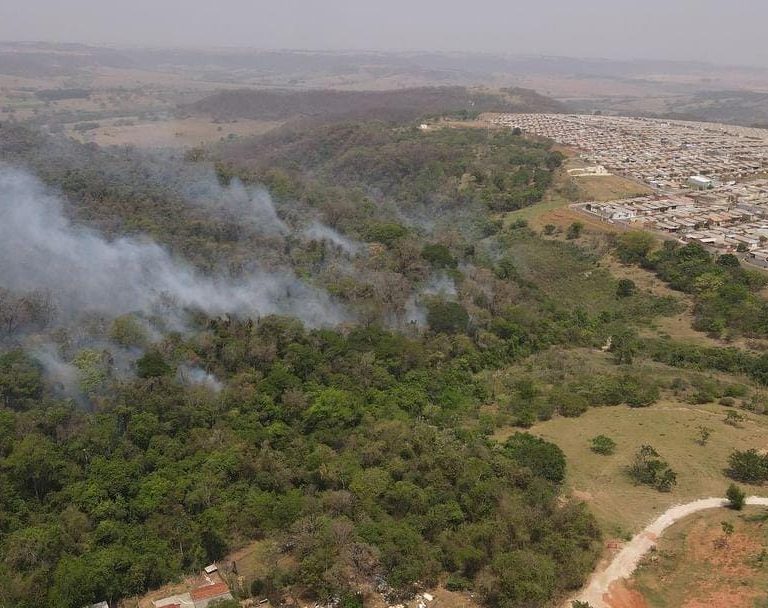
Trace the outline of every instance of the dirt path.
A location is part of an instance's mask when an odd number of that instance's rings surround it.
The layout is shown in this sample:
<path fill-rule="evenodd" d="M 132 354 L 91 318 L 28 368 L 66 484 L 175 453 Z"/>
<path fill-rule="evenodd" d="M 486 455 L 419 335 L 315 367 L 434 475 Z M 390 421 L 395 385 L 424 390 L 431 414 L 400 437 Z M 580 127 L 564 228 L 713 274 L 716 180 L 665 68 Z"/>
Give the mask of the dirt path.
<path fill-rule="evenodd" d="M 685 517 L 702 510 L 725 507 L 728 503 L 724 498 L 705 498 L 681 505 L 671 507 L 634 537 L 620 551 L 607 566 L 592 575 L 586 587 L 564 604 L 562 608 L 570 608 L 573 600 L 587 601 L 592 608 L 612 608 L 611 603 L 606 599 L 613 584 L 629 577 L 637 566 L 640 560 L 655 544 L 658 537 L 670 526 Z M 768 497 L 753 496 L 746 499 L 746 504 L 768 506 Z"/>

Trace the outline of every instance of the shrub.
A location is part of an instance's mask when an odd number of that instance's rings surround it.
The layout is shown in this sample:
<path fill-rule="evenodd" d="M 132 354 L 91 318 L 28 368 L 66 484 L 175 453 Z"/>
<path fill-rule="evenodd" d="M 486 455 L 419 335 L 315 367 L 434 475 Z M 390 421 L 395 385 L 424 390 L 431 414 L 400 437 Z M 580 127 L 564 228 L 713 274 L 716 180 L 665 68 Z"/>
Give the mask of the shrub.
<path fill-rule="evenodd" d="M 564 391 L 557 391 L 557 393 L 551 397 L 551 401 L 556 405 L 558 413 L 565 417 L 578 417 L 588 410 L 589 404 L 586 398 L 581 395 L 575 393 Z"/>
<path fill-rule="evenodd" d="M 660 394 L 659 387 L 651 380 L 638 378 L 631 376 L 625 376 L 622 380 L 622 388 L 624 392 L 624 400 L 627 405 L 631 407 L 646 407 L 651 405 L 657 401 Z"/>
<path fill-rule="evenodd" d="M 603 435 L 599 435 L 591 438 L 591 450 L 596 453 L 603 455 L 610 455 L 614 453 L 616 448 L 616 444 L 614 440 L 607 436 Z"/>
<path fill-rule="evenodd" d="M 650 486 L 660 491 L 670 491 L 672 487 L 676 484 L 676 474 L 660 456 L 652 446 L 648 445 L 643 445 L 639 449 L 635 456 L 633 463 L 628 470 L 630 476 L 636 483 Z"/>
<path fill-rule="evenodd" d="M 764 482 L 768 477 L 768 460 L 765 455 L 760 454 L 754 448 L 745 451 L 735 450 L 729 457 L 729 467 L 728 472 L 729 476 L 738 481 L 746 483 L 757 484 Z"/>
<path fill-rule="evenodd" d="M 456 573 L 451 573 L 448 577 L 445 584 L 446 589 L 450 591 L 462 591 L 467 590 L 471 588 L 471 583 L 468 579 L 461 575 Z"/>
<path fill-rule="evenodd" d="M 570 240 L 574 240 L 579 238 L 582 234 L 584 226 L 581 222 L 577 221 L 571 224 L 568 228 L 566 234 L 566 238 Z"/>
<path fill-rule="evenodd" d="M 427 244 L 422 248 L 421 256 L 431 264 L 434 268 L 456 268 L 458 262 L 452 255 L 450 251 L 446 246 L 439 244 Z"/>
<path fill-rule="evenodd" d="M 618 298 L 630 297 L 636 293 L 636 286 L 633 280 L 627 279 L 619 279 L 617 286 L 616 294 Z"/>
<path fill-rule="evenodd" d="M 741 510 L 745 503 L 746 495 L 744 491 L 735 484 L 731 484 L 727 489 L 726 496 L 729 502 L 729 507 L 735 510 Z"/>
<path fill-rule="evenodd" d="M 255 579 L 251 582 L 250 589 L 250 595 L 253 597 L 260 598 L 263 594 L 266 587 L 264 580 L 260 579 Z"/>
<path fill-rule="evenodd" d="M 734 427 L 739 426 L 740 423 L 744 421 L 744 416 L 740 412 L 733 410 L 729 410 L 726 414 L 724 421 L 727 424 Z"/>

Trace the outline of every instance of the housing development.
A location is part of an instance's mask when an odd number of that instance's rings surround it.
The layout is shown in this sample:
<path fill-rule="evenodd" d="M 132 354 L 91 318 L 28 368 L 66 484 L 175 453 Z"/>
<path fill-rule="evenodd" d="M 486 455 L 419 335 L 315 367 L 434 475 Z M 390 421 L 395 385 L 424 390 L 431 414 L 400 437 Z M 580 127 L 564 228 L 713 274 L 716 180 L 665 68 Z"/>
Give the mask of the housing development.
<path fill-rule="evenodd" d="M 676 236 L 683 242 L 695 241 L 721 252 L 738 252 L 754 263 L 768 266 L 768 180 L 759 177 L 768 171 L 768 130 L 710 123 L 590 115 L 544 114 L 500 114 L 486 116 L 487 121 L 526 133 L 546 137 L 577 149 L 589 167 L 572 170 L 571 174 L 596 179 L 614 172 L 650 186 L 654 191 L 650 195 L 601 203 L 591 202 L 572 205 L 577 209 L 611 223 L 652 230 Z"/>
<path fill-rule="evenodd" d="M 579 149 L 590 163 L 600 165 L 658 188 L 680 189 L 689 186 L 692 175 L 700 178 L 699 186 L 707 186 L 711 182 L 732 180 L 764 171 L 768 166 L 768 130 L 709 123 L 592 115 L 546 114 L 501 114 L 487 117 L 492 123 L 519 129 L 527 133 L 542 136 Z"/>

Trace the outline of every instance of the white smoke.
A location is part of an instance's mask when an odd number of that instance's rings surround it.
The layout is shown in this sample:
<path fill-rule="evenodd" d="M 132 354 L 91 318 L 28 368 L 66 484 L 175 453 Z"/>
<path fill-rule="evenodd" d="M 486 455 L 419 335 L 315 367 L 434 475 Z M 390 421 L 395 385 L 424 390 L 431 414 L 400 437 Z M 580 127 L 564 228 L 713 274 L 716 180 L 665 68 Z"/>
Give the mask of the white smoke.
<path fill-rule="evenodd" d="M 73 365 L 62 360 L 52 345 L 45 345 L 30 352 L 31 356 L 39 362 L 43 369 L 47 381 L 53 387 L 55 391 L 66 396 L 75 398 L 80 397 L 81 393 L 79 386 L 79 370 Z"/>
<path fill-rule="evenodd" d="M 445 273 L 442 272 L 431 275 L 428 281 L 423 285 L 407 300 L 402 318 L 405 323 L 409 325 L 415 325 L 419 327 L 425 327 L 427 324 L 427 308 L 425 304 L 429 299 L 437 297 L 450 300 L 455 300 L 458 294 L 454 279 Z"/>
<path fill-rule="evenodd" d="M 213 375 L 198 367 L 184 364 L 177 367 L 177 377 L 181 383 L 189 385 L 196 385 L 203 386 L 217 393 L 221 391 L 223 387 L 222 383 Z"/>
<path fill-rule="evenodd" d="M 318 222 L 312 222 L 304 231 L 304 236 L 311 240 L 322 241 L 329 242 L 336 246 L 349 255 L 354 255 L 359 252 L 361 248 L 361 244 L 340 234 L 335 230 L 325 225 Z"/>
<path fill-rule="evenodd" d="M 0 165 L 0 285 L 14 291 L 50 290 L 64 313 L 95 312 L 116 316 L 137 311 L 151 314 L 159 301 L 170 302 L 176 307 L 198 309 L 212 315 L 230 313 L 248 315 L 285 314 L 295 316 L 311 326 L 334 324 L 343 321 L 343 313 L 326 294 L 304 284 L 288 271 L 279 274 L 262 271 L 237 282 L 225 277 L 210 278 L 201 275 L 188 265 L 173 259 L 167 251 L 152 241 L 121 237 L 111 242 L 92 230 L 74 226 L 63 216 L 61 201 L 49 193 L 39 181 L 25 172 Z"/>
<path fill-rule="evenodd" d="M 432 275 L 428 281 L 419 291 L 419 295 L 436 296 L 441 296 L 452 299 L 457 296 L 457 289 L 454 279 L 445 273 L 437 273 Z"/>
<path fill-rule="evenodd" d="M 272 198 L 267 190 L 262 187 L 246 187 L 239 179 L 234 179 L 226 186 L 221 186 L 211 170 L 209 174 L 200 175 L 185 184 L 185 198 L 189 201 L 194 203 L 225 210 L 231 214 L 233 213 L 244 222 L 249 222 L 261 232 L 268 233 L 288 234 L 290 229 L 277 214 Z"/>

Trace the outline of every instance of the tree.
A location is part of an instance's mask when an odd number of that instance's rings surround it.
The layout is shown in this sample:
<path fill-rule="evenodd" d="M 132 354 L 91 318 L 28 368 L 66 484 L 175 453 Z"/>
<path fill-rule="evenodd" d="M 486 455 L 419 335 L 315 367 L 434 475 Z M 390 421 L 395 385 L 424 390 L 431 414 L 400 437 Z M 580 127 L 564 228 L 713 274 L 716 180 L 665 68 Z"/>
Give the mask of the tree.
<path fill-rule="evenodd" d="M 735 529 L 734 525 L 730 522 L 726 521 L 721 521 L 721 528 L 723 532 L 723 538 L 718 540 L 720 541 L 716 543 L 717 548 L 727 547 L 730 537 L 734 534 Z"/>
<path fill-rule="evenodd" d="M 742 489 L 735 484 L 731 484 L 728 488 L 726 494 L 726 498 L 728 499 L 730 508 L 736 510 L 742 510 L 746 499 L 746 494 Z"/>
<path fill-rule="evenodd" d="M 630 297 L 636 293 L 636 285 L 633 280 L 627 279 L 619 279 L 617 286 L 616 295 L 620 298 Z"/>
<path fill-rule="evenodd" d="M 165 376 L 170 374 L 172 369 L 165 361 L 163 357 L 158 351 L 153 350 L 146 353 L 136 361 L 137 375 L 141 378 L 152 378 Z"/>
<path fill-rule="evenodd" d="M 380 222 L 371 224 L 367 229 L 365 233 L 365 237 L 367 241 L 379 242 L 389 247 L 393 245 L 398 240 L 402 238 L 408 233 L 408 229 L 404 226 L 400 224 L 392 222 Z"/>
<path fill-rule="evenodd" d="M 650 233 L 642 231 L 630 231 L 620 235 L 617 239 L 617 254 L 619 258 L 623 263 L 628 264 L 632 263 L 637 264 L 645 260 L 657 241 Z"/>
<path fill-rule="evenodd" d="M 517 463 L 528 468 L 536 475 L 556 483 L 561 483 L 565 478 L 566 463 L 564 454 L 558 446 L 528 433 L 515 433 L 504 444 L 505 450 Z"/>
<path fill-rule="evenodd" d="M 39 398 L 43 391 L 42 373 L 40 365 L 19 349 L 0 355 L 0 402 L 6 406 L 18 409 L 25 407 L 33 400 Z"/>
<path fill-rule="evenodd" d="M 721 266 L 728 268 L 740 268 L 740 262 L 738 257 L 733 254 L 728 253 L 718 256 L 716 263 Z"/>
<path fill-rule="evenodd" d="M 634 357 L 637 353 L 639 348 L 636 332 L 630 328 L 625 328 L 613 334 L 612 338 L 610 350 L 613 353 L 614 359 L 617 365 L 625 364 L 629 365 L 633 363 Z"/>
<path fill-rule="evenodd" d="M 599 435 L 591 438 L 591 450 L 596 453 L 603 455 L 610 455 L 614 453 L 616 448 L 616 441 L 605 435 Z"/>
<path fill-rule="evenodd" d="M 467 330 L 469 322 L 469 315 L 461 304 L 456 302 L 436 300 L 432 302 L 428 305 L 427 321 L 432 330 L 441 333 L 454 333 L 463 332 Z"/>
<path fill-rule="evenodd" d="M 458 263 L 447 247 L 441 244 L 426 244 L 422 249 L 421 256 L 431 264 L 434 268 L 456 268 Z"/>
<path fill-rule="evenodd" d="M 702 446 L 706 445 L 711 435 L 712 429 L 703 425 L 697 426 L 697 442 Z"/>
<path fill-rule="evenodd" d="M 549 236 L 553 235 L 557 229 L 556 225 L 550 224 L 546 224 L 543 229 L 543 234 Z"/>
<path fill-rule="evenodd" d="M 576 221 L 571 224 L 568 228 L 566 234 L 566 238 L 570 240 L 574 240 L 579 238 L 582 234 L 584 226 L 582 222 Z"/>
<path fill-rule="evenodd" d="M 16 444 L 15 448 L 5 460 L 4 465 L 10 473 L 10 477 L 16 482 L 18 489 L 24 493 L 30 493 L 40 501 L 48 493 L 61 487 L 66 479 L 67 464 L 54 443 L 45 436 L 37 434 L 29 434 Z"/>

